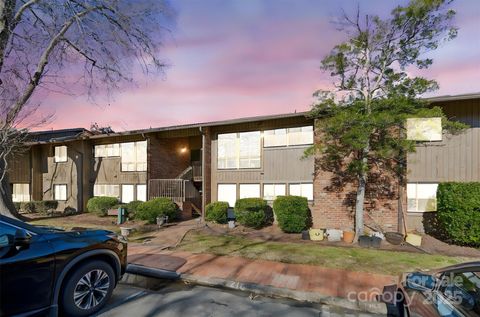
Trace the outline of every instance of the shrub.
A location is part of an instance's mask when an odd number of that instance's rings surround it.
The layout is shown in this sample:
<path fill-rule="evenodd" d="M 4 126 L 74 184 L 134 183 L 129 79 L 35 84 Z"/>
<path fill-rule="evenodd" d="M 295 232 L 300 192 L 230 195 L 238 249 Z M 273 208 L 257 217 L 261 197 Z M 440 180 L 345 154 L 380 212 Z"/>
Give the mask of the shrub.
<path fill-rule="evenodd" d="M 278 196 L 273 203 L 273 209 L 277 219 L 279 226 L 282 230 L 287 233 L 299 233 L 306 229 L 310 221 L 311 216 L 310 211 L 308 206 L 308 202 L 307 198 L 298 196 Z"/>
<path fill-rule="evenodd" d="M 170 220 L 176 218 L 178 211 L 178 207 L 174 202 L 167 198 L 156 198 L 146 202 L 141 203 L 137 208 L 135 215 L 135 217 L 142 220 L 146 220 L 148 223 L 155 224 L 156 222 L 156 218 L 160 216 L 168 216 Z"/>
<path fill-rule="evenodd" d="M 129 203 L 125 205 L 128 215 L 131 219 L 134 219 L 139 206 L 144 202 L 142 201 L 135 200 L 137 201 L 132 201 Z"/>
<path fill-rule="evenodd" d="M 56 210 L 58 206 L 58 201 L 52 200 L 46 200 L 42 201 L 36 201 L 32 202 L 35 204 L 35 212 L 42 213 L 46 213 L 52 210 Z"/>
<path fill-rule="evenodd" d="M 115 197 L 93 197 L 88 200 L 87 205 L 87 210 L 100 216 L 106 216 L 109 209 L 113 208 L 114 206 L 118 204 L 118 199 Z"/>
<path fill-rule="evenodd" d="M 13 202 L 14 206 L 17 211 L 21 211 L 22 209 L 22 203 L 18 202 Z"/>
<path fill-rule="evenodd" d="M 206 208 L 206 220 L 218 223 L 223 224 L 227 222 L 227 214 L 229 206 L 228 202 L 224 202 L 218 201 L 220 202 L 213 202 L 207 205 Z"/>
<path fill-rule="evenodd" d="M 269 213 L 269 207 L 266 201 L 260 198 L 244 198 L 236 201 L 235 206 L 235 215 L 238 222 L 243 225 L 247 227 L 256 228 L 260 228 L 266 224 L 271 218 L 271 213 Z"/>
<path fill-rule="evenodd" d="M 437 211 L 439 224 L 446 235 L 452 242 L 465 245 L 480 246 L 480 183 L 470 183 L 440 183 L 437 190 Z"/>
<path fill-rule="evenodd" d="M 31 201 L 32 202 L 28 202 L 22 203 L 22 210 L 26 212 L 27 213 L 35 213 L 36 211 L 36 206 L 35 202 Z"/>

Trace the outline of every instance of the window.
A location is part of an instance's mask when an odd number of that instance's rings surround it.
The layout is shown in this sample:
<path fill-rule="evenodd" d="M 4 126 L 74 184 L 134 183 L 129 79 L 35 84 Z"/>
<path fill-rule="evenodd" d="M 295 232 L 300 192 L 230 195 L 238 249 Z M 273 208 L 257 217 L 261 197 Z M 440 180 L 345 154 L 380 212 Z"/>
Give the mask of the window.
<path fill-rule="evenodd" d="M 264 147 L 274 147 L 292 145 L 300 145 L 313 144 L 314 133 L 313 132 L 313 126 L 303 126 L 305 127 L 285 128 L 281 129 L 269 130 L 264 131 Z"/>
<path fill-rule="evenodd" d="M 260 168 L 261 163 L 260 134 L 260 131 L 239 133 L 239 146 L 239 162 L 240 168 Z"/>
<path fill-rule="evenodd" d="M 305 197 L 309 200 L 313 200 L 313 183 L 303 183 L 301 184 L 290 184 L 289 187 L 289 195 L 300 196 Z"/>
<path fill-rule="evenodd" d="M 147 186 L 144 184 L 139 184 L 141 185 L 137 185 L 137 200 L 142 201 L 147 201 Z"/>
<path fill-rule="evenodd" d="M 260 196 L 260 184 L 240 184 L 240 199 L 245 198 L 259 198 Z"/>
<path fill-rule="evenodd" d="M 56 184 L 58 185 L 54 185 L 54 200 L 59 201 L 66 201 L 67 199 L 67 185 L 65 184 Z"/>
<path fill-rule="evenodd" d="M 141 141 L 137 142 L 121 143 L 121 171 L 147 171 L 147 141 Z"/>
<path fill-rule="evenodd" d="M 236 201 L 237 195 L 236 190 L 237 192 L 236 184 L 218 184 L 218 201 L 223 201 L 228 202 L 230 207 L 234 207 Z"/>
<path fill-rule="evenodd" d="M 134 185 L 122 185 L 122 194 L 121 199 L 122 203 L 128 203 L 135 200 L 134 195 Z"/>
<path fill-rule="evenodd" d="M 30 201 L 30 197 L 29 184 L 13 184 L 12 195 L 12 201 L 15 202 L 26 202 Z"/>
<path fill-rule="evenodd" d="M 438 184 L 432 184 L 434 183 L 427 184 L 425 183 L 421 184 L 413 183 L 408 183 L 407 186 L 408 212 L 420 212 L 437 211 L 437 202 L 436 195 Z"/>
<path fill-rule="evenodd" d="M 218 152 L 217 157 L 218 169 L 235 169 L 260 168 L 261 164 L 261 153 L 260 138 L 261 136 L 260 131 L 252 131 L 254 132 L 232 133 L 218 135 L 218 147 L 217 145 Z"/>
<path fill-rule="evenodd" d="M 218 135 L 218 169 L 229 169 L 238 168 L 237 151 L 237 133 L 231 133 L 229 134 L 222 134 Z"/>
<path fill-rule="evenodd" d="M 286 146 L 287 144 L 287 129 L 283 128 L 283 129 L 268 130 L 264 131 L 264 147 L 271 147 Z"/>
<path fill-rule="evenodd" d="M 94 187 L 94 196 L 98 196 L 117 197 L 117 199 L 120 195 L 119 194 L 119 185 L 111 184 L 95 184 Z"/>
<path fill-rule="evenodd" d="M 288 131 L 288 144 L 291 145 L 298 145 L 313 144 L 314 133 L 313 132 L 313 126 L 305 126 L 303 127 L 293 128 L 289 128 Z"/>
<path fill-rule="evenodd" d="M 407 129 L 407 139 L 411 140 L 420 141 L 442 141 L 442 127 L 441 118 L 409 118 L 406 123 Z"/>
<path fill-rule="evenodd" d="M 275 200 L 277 196 L 282 196 L 286 195 L 286 185 L 284 184 L 264 184 L 264 189 L 263 193 L 264 199 L 269 200 Z"/>
<path fill-rule="evenodd" d="M 116 143 L 115 144 L 97 145 L 95 145 L 94 150 L 94 156 L 97 157 L 119 157 L 120 155 L 120 144 Z"/>
<path fill-rule="evenodd" d="M 55 146 L 54 149 L 55 154 L 54 159 L 54 160 L 56 163 L 61 162 L 67 162 L 67 146 Z"/>
<path fill-rule="evenodd" d="M 480 316 L 480 297 L 477 295 L 480 294 L 480 271 L 475 270 L 464 272 L 455 272 L 443 274 L 440 284 L 440 288 L 439 290 L 443 296 L 440 298 L 436 298 L 436 305 L 438 311 L 442 312 L 441 316 L 469 316 L 476 317 Z M 458 311 L 462 314 L 457 314 Z"/>

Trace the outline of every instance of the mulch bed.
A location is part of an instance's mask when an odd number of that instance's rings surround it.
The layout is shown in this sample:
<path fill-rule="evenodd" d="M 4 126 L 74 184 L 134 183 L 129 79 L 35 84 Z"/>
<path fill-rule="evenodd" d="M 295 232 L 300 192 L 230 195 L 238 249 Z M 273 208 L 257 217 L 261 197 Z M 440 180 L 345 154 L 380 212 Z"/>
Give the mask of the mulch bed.
<path fill-rule="evenodd" d="M 331 242 L 326 240 L 320 241 L 301 240 L 301 234 L 289 234 L 282 232 L 280 228 L 276 225 L 268 226 L 258 230 L 238 226 L 233 229 L 229 229 L 227 225 L 208 223 L 208 227 L 199 230 L 204 233 L 211 234 L 225 235 L 225 234 L 238 236 L 251 239 L 257 239 L 267 241 L 298 243 L 316 244 L 324 246 L 329 246 L 355 248 L 360 248 L 359 244 L 349 244 L 342 241 L 338 242 Z M 384 240 L 381 244 L 380 249 L 383 250 L 409 252 L 420 253 L 437 254 L 449 256 L 458 256 L 465 257 L 480 258 L 480 249 L 471 248 L 448 244 L 428 235 L 423 235 L 422 246 L 418 248 L 408 244 L 397 245 L 393 245 Z"/>

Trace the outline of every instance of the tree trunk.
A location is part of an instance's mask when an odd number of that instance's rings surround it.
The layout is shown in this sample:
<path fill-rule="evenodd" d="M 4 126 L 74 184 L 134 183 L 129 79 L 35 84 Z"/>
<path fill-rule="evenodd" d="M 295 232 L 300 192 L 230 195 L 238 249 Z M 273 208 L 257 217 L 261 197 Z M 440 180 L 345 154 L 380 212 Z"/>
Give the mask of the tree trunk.
<path fill-rule="evenodd" d="M 0 215 L 7 216 L 13 218 L 22 219 L 23 217 L 19 214 L 14 205 L 12 201 L 12 197 L 9 183 L 7 173 L 3 178 L 0 184 Z M 0 159 L 0 170 L 4 170 L 4 163 Z"/>
<path fill-rule="evenodd" d="M 357 241 L 360 236 L 364 234 L 364 206 L 366 186 L 366 176 L 364 172 L 358 179 L 359 182 L 358 185 L 356 197 L 355 214 L 355 241 Z"/>

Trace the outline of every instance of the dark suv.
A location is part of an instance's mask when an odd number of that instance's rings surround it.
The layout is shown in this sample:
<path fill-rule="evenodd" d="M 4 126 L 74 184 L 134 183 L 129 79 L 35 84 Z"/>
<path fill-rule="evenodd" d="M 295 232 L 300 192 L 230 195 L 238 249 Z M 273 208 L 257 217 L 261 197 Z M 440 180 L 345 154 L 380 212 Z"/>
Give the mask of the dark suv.
<path fill-rule="evenodd" d="M 55 316 L 59 314 L 67 316 L 88 316 L 98 311 L 105 305 L 117 283 L 125 272 L 127 252 L 127 244 L 124 239 L 111 232 L 102 230 L 82 230 L 64 231 L 53 228 L 32 226 L 23 222 L 0 215 L 0 316 L 24 315 L 46 315 Z"/>

